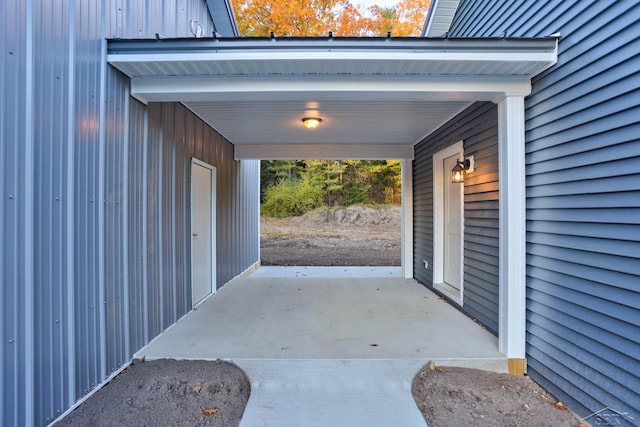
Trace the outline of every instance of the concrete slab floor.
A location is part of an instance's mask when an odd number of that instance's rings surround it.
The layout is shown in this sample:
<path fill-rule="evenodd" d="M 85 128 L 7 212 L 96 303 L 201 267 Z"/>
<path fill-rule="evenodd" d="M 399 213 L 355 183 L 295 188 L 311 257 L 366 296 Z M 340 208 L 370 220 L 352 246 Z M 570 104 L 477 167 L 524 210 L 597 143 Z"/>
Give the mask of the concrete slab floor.
<path fill-rule="evenodd" d="M 384 359 L 397 358 L 439 360 L 452 359 L 457 360 L 468 359 L 506 362 L 504 356 L 498 352 L 496 338 L 445 301 L 412 279 L 377 277 L 335 277 L 331 278 L 305 277 L 261 277 L 261 268 L 253 276 L 233 280 L 137 354 L 148 358 L 215 359 L 257 358 L 262 359 Z"/>
<path fill-rule="evenodd" d="M 247 373 L 253 389 L 240 426 L 426 426 L 411 394 L 412 379 L 422 366 L 433 360 L 439 365 L 462 366 L 505 372 L 507 368 L 506 358 L 498 352 L 496 338 L 428 289 L 411 279 L 403 279 L 399 268 L 325 268 L 321 267 L 267 268 L 262 267 L 247 278 L 235 279 L 209 298 L 136 355 L 150 360 L 161 358 L 190 359 L 221 359 L 233 361 Z"/>
<path fill-rule="evenodd" d="M 277 278 L 298 277 L 302 278 L 306 277 L 311 278 L 363 278 L 367 277 L 372 278 L 380 278 L 384 277 L 393 278 L 402 278 L 402 267 L 376 267 L 372 266 L 360 267 L 345 266 L 341 267 L 319 266 L 298 266 L 294 267 L 280 266 L 264 266 L 256 270 L 251 276 L 253 278 Z"/>

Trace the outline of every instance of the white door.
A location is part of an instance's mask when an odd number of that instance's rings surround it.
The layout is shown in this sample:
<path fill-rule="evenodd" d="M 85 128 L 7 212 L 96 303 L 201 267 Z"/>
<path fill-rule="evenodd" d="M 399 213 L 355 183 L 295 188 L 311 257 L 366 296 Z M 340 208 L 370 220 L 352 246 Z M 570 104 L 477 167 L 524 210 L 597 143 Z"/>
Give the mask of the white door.
<path fill-rule="evenodd" d="M 191 249 L 192 291 L 192 304 L 194 305 L 216 290 L 215 275 L 216 268 L 215 263 L 216 256 L 215 243 L 215 230 L 216 169 L 212 166 L 192 158 L 191 169 Z"/>
<path fill-rule="evenodd" d="M 444 220 L 444 248 L 443 282 L 459 292 L 461 288 L 462 274 L 461 264 L 462 258 L 462 190 L 463 184 L 459 183 L 452 183 L 450 177 L 452 169 L 460 157 L 459 155 L 454 155 L 443 159 L 443 170 L 446 175 L 443 179 L 444 195 L 443 194 Z"/>
<path fill-rule="evenodd" d="M 433 264 L 433 286 L 462 307 L 464 290 L 463 277 L 463 240 L 464 216 L 463 199 L 464 183 L 451 183 L 451 171 L 458 159 L 463 159 L 463 143 L 460 141 L 433 155 L 434 233 Z"/>

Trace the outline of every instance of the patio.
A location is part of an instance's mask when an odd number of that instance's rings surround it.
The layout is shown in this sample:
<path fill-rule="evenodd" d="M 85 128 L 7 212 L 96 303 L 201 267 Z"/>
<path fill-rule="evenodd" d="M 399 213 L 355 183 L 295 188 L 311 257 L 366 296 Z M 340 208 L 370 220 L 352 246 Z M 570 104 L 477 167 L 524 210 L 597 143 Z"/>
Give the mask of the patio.
<path fill-rule="evenodd" d="M 138 353 L 135 357 L 189 359 L 221 359 L 233 361 L 246 372 L 251 382 L 252 393 L 241 425 L 425 425 L 411 397 L 411 381 L 418 370 L 430 361 L 442 366 L 461 366 L 507 372 L 507 359 L 497 351 L 497 338 L 414 280 L 401 278 L 401 268 L 339 267 L 262 267 L 248 277 L 234 279 Z"/>

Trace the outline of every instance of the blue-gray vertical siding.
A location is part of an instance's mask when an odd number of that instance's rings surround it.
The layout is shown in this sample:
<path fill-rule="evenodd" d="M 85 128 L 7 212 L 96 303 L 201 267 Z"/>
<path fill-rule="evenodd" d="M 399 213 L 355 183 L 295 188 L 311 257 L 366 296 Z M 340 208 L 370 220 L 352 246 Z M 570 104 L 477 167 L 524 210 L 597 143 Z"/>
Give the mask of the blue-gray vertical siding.
<path fill-rule="evenodd" d="M 473 104 L 415 146 L 415 158 L 413 162 L 414 210 L 414 278 L 429 287 L 433 288 L 433 169 L 433 154 L 462 140 L 465 156 L 474 155 L 476 160 L 476 171 L 465 177 L 464 186 L 464 285 L 462 310 L 496 335 L 498 330 L 498 293 L 499 289 L 498 272 L 498 202 L 497 113 L 496 104 L 483 102 Z M 425 269 L 423 260 L 429 261 L 430 269 Z"/>
<path fill-rule="evenodd" d="M 25 306 L 26 298 L 32 298 L 33 280 L 32 273 L 33 243 L 24 236 L 32 236 L 33 222 L 30 217 L 33 213 L 32 202 L 32 177 L 24 172 L 26 168 L 33 168 L 33 140 L 31 127 L 25 124 L 33 119 L 32 104 L 27 99 L 33 89 L 33 70 L 27 59 L 31 57 L 32 41 L 25 34 L 32 25 L 31 3 L 14 1 L 0 3 L 0 16 L 4 19 L 0 28 L 0 105 L 0 207 L 0 320 L 0 364 L 1 368 L 0 383 L 0 422 L 4 425 L 19 425 L 25 423 L 27 414 L 33 412 L 29 402 L 14 397 L 33 393 L 33 342 L 24 339 L 25 335 L 33 336 L 33 310 L 31 305 Z"/>
<path fill-rule="evenodd" d="M 527 251 L 527 353 L 530 374 L 584 416 L 607 407 L 625 413 L 640 423 L 640 84 L 640 3 L 633 1 L 532 2 L 521 0 L 494 2 L 473 0 L 461 2 L 450 32 L 455 37 L 499 37 L 505 32 L 510 36 L 538 37 L 561 32 L 558 64 L 533 80 L 533 92 L 526 100 Z"/>
<path fill-rule="evenodd" d="M 130 359 L 132 354 L 190 310 L 190 160 L 192 156 L 218 167 L 219 229 L 234 231 L 218 237 L 219 286 L 258 261 L 258 190 L 259 162 L 234 162 L 230 144 L 180 104 L 141 104 L 129 97 L 129 80 L 106 64 L 106 37 L 190 37 L 194 19 L 208 34 L 214 29 L 204 0 L 159 0 L 146 2 L 129 0 L 91 1 L 8 0 L 0 3 L 0 210 L 0 425 L 43 425 L 59 415 Z"/>

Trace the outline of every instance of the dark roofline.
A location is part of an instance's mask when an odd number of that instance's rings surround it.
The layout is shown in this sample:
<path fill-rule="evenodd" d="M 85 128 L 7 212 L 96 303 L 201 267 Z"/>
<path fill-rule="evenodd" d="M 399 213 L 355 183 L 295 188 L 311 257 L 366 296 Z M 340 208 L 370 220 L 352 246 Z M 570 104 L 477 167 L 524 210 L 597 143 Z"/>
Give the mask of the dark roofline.
<path fill-rule="evenodd" d="M 351 51 L 388 50 L 423 52 L 449 51 L 471 52 L 476 51 L 491 52 L 527 51 L 546 52 L 555 50 L 558 38 L 552 36 L 541 38 L 436 38 L 414 37 L 256 37 L 173 38 L 169 39 L 109 39 L 108 54 L 167 52 L 191 53 L 212 51 L 285 50 Z"/>

